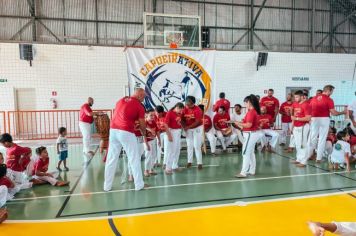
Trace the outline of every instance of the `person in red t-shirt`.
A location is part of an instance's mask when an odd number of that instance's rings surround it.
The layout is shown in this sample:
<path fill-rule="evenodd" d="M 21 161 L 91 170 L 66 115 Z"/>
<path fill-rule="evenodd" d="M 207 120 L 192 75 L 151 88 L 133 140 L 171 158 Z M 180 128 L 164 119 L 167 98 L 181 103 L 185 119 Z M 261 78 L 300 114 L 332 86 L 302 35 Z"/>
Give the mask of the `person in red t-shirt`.
<path fill-rule="evenodd" d="M 237 137 L 237 133 L 236 132 L 232 132 L 232 128 L 230 122 L 230 116 L 228 112 L 226 112 L 225 107 L 221 106 L 216 114 L 214 115 L 213 120 L 213 125 L 216 131 L 216 133 L 217 137 L 221 144 L 224 151 L 226 151 L 227 146 L 231 144 L 233 140 Z"/>
<path fill-rule="evenodd" d="M 259 131 L 258 122 L 258 116 L 260 113 L 260 108 L 259 103 L 255 95 L 251 94 L 244 99 L 245 106 L 247 110 L 247 112 L 243 120 L 244 121 L 238 121 L 234 124 L 240 129 L 242 129 L 244 138 L 242 149 L 243 160 L 241 172 L 234 177 L 241 178 L 245 178 L 249 175 L 255 175 L 256 167 L 255 148 L 256 144 L 260 139 L 261 135 Z"/>
<path fill-rule="evenodd" d="M 309 123 L 311 118 L 311 114 L 310 107 L 307 101 L 307 99 L 302 90 L 295 91 L 294 98 L 295 102 L 292 106 L 292 116 L 291 118 L 293 122 L 293 134 L 295 142 L 296 150 L 296 161 L 291 162 L 297 165 L 297 167 L 305 167 L 308 159 L 308 152 L 307 154 L 308 146 L 308 137 L 310 128 Z"/>
<path fill-rule="evenodd" d="M 157 154 L 156 158 L 154 162 L 155 166 L 159 167 L 161 162 L 161 157 L 163 153 L 162 148 L 164 147 L 164 143 L 165 125 L 165 119 L 166 113 L 163 106 L 158 105 L 158 106 L 155 107 L 155 116 L 156 116 L 155 120 L 159 130 L 161 145 L 159 146 L 157 146 Z M 163 164 L 166 164 L 165 159 Z M 158 145 L 158 143 L 156 144 Z"/>
<path fill-rule="evenodd" d="M 330 97 L 334 90 L 334 86 L 330 85 L 326 85 L 323 90 L 323 93 L 312 98 L 310 102 L 311 110 L 311 129 L 309 143 L 309 148 L 308 155 L 311 156 L 317 147 L 317 151 L 316 162 L 320 163 L 322 159 L 325 150 L 326 140 L 330 124 L 330 115 L 337 116 L 346 114 L 346 110 L 341 112 L 336 111 L 335 109 L 333 100 Z"/>
<path fill-rule="evenodd" d="M 41 146 L 36 149 L 36 153 L 39 157 L 35 163 L 34 166 L 33 174 L 33 178 L 49 183 L 54 186 L 65 186 L 69 185 L 69 182 L 56 180 L 59 176 L 59 172 L 48 172 L 49 160 L 48 152 L 47 151 L 46 147 Z"/>
<path fill-rule="evenodd" d="M 272 119 L 273 119 L 273 123 L 275 122 L 277 114 L 278 114 L 279 108 L 279 100 L 273 96 L 274 92 L 273 88 L 268 90 L 268 95 L 264 97 L 260 100 L 260 106 L 265 106 L 267 110 L 267 114 L 271 115 Z"/>
<path fill-rule="evenodd" d="M 266 107 L 262 106 L 260 107 L 261 113 L 258 118 L 259 118 L 259 126 L 263 135 L 262 136 L 261 142 L 262 148 L 267 147 L 270 152 L 272 151 L 271 148 L 275 148 L 278 141 L 279 135 L 279 133 L 274 130 L 271 129 L 272 123 L 273 125 L 273 120 L 271 116 L 265 112 L 267 112 L 267 111 Z M 268 141 L 268 136 L 272 137 L 270 141 Z"/>
<path fill-rule="evenodd" d="M 332 127 L 329 127 L 329 130 L 327 138 L 325 150 L 328 156 L 328 159 L 332 153 L 333 145 L 337 142 L 336 131 L 337 133 L 336 128 Z"/>
<path fill-rule="evenodd" d="M 146 126 L 145 147 L 145 170 L 144 174 L 147 178 L 151 175 L 155 175 L 157 174 L 153 169 L 157 155 L 157 146 L 160 147 L 161 145 L 160 137 L 160 133 L 159 129 L 155 120 L 155 113 L 154 109 L 151 109 L 146 111 Z"/>
<path fill-rule="evenodd" d="M 202 164 L 202 144 L 204 132 L 203 123 L 203 113 L 199 107 L 195 105 L 196 100 L 194 96 L 187 96 L 185 102 L 186 106 L 183 110 L 183 118 L 182 122 L 183 128 L 186 134 L 187 150 L 187 160 L 188 158 L 187 168 L 190 168 L 192 166 L 193 158 L 194 151 L 196 157 L 199 171 L 203 168 Z"/>
<path fill-rule="evenodd" d="M 79 114 L 79 127 L 82 134 L 83 145 L 83 149 L 84 157 L 83 155 L 84 161 L 85 162 L 89 161 L 88 160 L 87 158 L 94 155 L 94 152 L 90 150 L 91 142 L 91 124 L 93 123 L 95 114 L 92 110 L 91 107 L 92 107 L 94 103 L 94 99 L 90 97 L 89 97 L 86 103 L 81 106 Z"/>
<path fill-rule="evenodd" d="M 226 112 L 229 113 L 230 105 L 230 101 L 225 98 L 225 94 L 226 93 L 222 92 L 219 94 L 219 98 L 221 98 L 217 101 L 216 102 L 213 106 L 213 112 L 218 112 L 219 108 L 222 106 L 224 106 Z"/>
<path fill-rule="evenodd" d="M 181 137 L 182 129 L 181 131 L 182 126 L 181 122 L 182 118 L 182 113 L 184 108 L 184 104 L 179 102 L 169 111 L 167 113 L 165 117 L 165 128 L 166 132 L 164 138 L 164 160 L 166 160 L 166 166 L 164 166 L 165 172 L 167 175 L 171 175 L 175 171 L 179 171 L 181 170 L 178 165 L 181 146 Z"/>
<path fill-rule="evenodd" d="M 216 147 L 216 143 L 217 139 L 215 135 L 215 131 L 213 127 L 213 124 L 211 119 L 208 115 L 204 114 L 203 119 L 204 131 L 207 138 L 208 139 L 212 155 L 215 155 Z M 202 111 L 203 113 L 205 109 L 205 106 L 202 104 L 198 106 Z"/>
<path fill-rule="evenodd" d="M 282 129 L 282 133 L 280 137 L 280 145 L 283 146 L 286 144 L 287 135 L 291 133 L 292 122 L 291 117 L 292 104 L 293 104 L 292 98 L 292 94 L 290 92 L 287 96 L 287 101 L 281 104 L 279 111 L 280 115 L 281 113 Z"/>
<path fill-rule="evenodd" d="M 140 131 L 144 134 L 146 130 L 145 119 L 145 110 L 142 104 L 145 97 L 145 90 L 141 88 L 136 88 L 133 95 L 130 97 L 124 97 L 117 102 L 111 122 L 108 153 L 105 165 L 104 191 L 111 191 L 113 183 L 121 149 L 123 148 L 127 155 L 128 161 L 128 165 L 131 169 L 133 176 L 135 186 L 135 190 L 140 190 L 149 186 L 144 184 L 141 167 L 141 159 L 138 148 L 139 143 L 135 135 L 135 122 L 138 122 Z"/>
<path fill-rule="evenodd" d="M 13 142 L 12 137 L 9 133 L 5 133 L 0 136 L 0 142 L 6 149 L 6 153 L 7 159 L 6 164 L 8 169 L 10 169 L 13 176 L 13 180 L 18 184 L 23 184 L 28 182 L 27 178 L 23 176 L 31 176 L 32 172 L 33 161 L 31 159 L 32 152 L 30 148 L 26 147 L 22 147 L 14 143 Z M 35 185 L 38 182 L 33 181 Z"/>

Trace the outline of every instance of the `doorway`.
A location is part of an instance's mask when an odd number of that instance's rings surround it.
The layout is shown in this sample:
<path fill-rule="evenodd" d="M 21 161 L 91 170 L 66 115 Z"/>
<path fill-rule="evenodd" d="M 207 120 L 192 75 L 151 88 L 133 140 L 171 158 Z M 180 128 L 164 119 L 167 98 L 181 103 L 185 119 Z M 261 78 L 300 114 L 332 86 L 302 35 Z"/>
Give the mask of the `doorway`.
<path fill-rule="evenodd" d="M 15 115 L 16 123 L 16 130 L 18 135 L 30 135 L 36 132 L 36 113 L 30 111 L 35 111 L 36 107 L 36 92 L 35 88 L 17 88 L 19 89 L 15 89 L 15 93 L 16 117 Z"/>
<path fill-rule="evenodd" d="M 307 90 L 308 92 L 310 98 L 310 93 L 311 87 L 286 87 L 286 96 L 290 93 L 294 94 L 296 91 L 301 90 Z"/>

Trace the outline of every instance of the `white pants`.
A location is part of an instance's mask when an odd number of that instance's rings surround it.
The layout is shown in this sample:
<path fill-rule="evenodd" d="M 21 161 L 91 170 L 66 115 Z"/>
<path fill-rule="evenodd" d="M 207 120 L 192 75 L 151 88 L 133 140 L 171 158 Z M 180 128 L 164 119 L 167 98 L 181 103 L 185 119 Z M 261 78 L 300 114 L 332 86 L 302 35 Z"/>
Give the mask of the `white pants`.
<path fill-rule="evenodd" d="M 104 190 L 109 191 L 111 190 L 121 150 L 123 148 L 127 154 L 128 160 L 129 169 L 131 168 L 134 180 L 135 190 L 140 190 L 144 188 L 144 184 L 142 174 L 140 154 L 138 149 L 138 142 L 136 136 L 132 133 L 126 131 L 115 129 L 110 129 L 109 144 L 109 148 L 107 158 L 105 165 L 105 171 Z"/>
<path fill-rule="evenodd" d="M 261 133 L 257 131 L 258 132 L 249 132 L 245 131 L 247 132 L 243 132 L 244 141 L 243 143 L 242 150 L 243 160 L 241 174 L 242 175 L 246 176 L 248 174 L 255 174 L 256 167 L 255 148 L 256 143 L 258 142 L 261 136 Z"/>
<path fill-rule="evenodd" d="M 168 135 L 166 133 L 164 136 L 164 158 L 166 162 L 166 169 L 167 171 L 171 171 L 172 169 L 176 169 L 179 167 L 178 164 L 181 146 L 181 129 L 172 129 L 170 130 L 173 139 L 171 143 L 168 139 Z"/>
<path fill-rule="evenodd" d="M 6 186 L 2 185 L 1 187 L 0 185 L 0 207 L 1 207 L 6 204 L 8 194 L 8 190 Z"/>
<path fill-rule="evenodd" d="M 53 177 L 47 176 L 36 176 L 38 175 L 33 176 L 33 178 L 47 182 L 54 186 L 58 181 L 57 179 L 59 175 L 59 172 L 51 172 L 49 173 L 53 175 Z"/>
<path fill-rule="evenodd" d="M 86 155 L 90 150 L 91 140 L 91 125 L 92 124 L 80 121 L 79 122 L 79 127 L 82 134 L 83 146 L 83 151 Z"/>
<path fill-rule="evenodd" d="M 215 130 L 212 128 L 207 132 L 205 134 L 209 142 L 210 147 L 211 151 L 211 153 L 215 153 L 216 151 L 216 145 L 217 139 L 215 135 Z"/>
<path fill-rule="evenodd" d="M 216 133 L 217 137 L 221 144 L 222 144 L 223 150 L 227 150 L 225 149 L 232 143 L 234 139 L 238 136 L 237 133 L 234 132 L 233 131 L 231 135 L 226 137 L 224 136 L 223 135 L 221 131 L 216 131 Z"/>
<path fill-rule="evenodd" d="M 308 152 L 308 140 L 309 136 L 310 128 L 309 124 L 305 124 L 304 126 L 300 127 L 294 127 L 293 129 L 293 133 L 295 141 L 296 153 L 296 161 L 298 161 L 300 163 L 305 165 L 307 162 L 309 157 Z"/>
<path fill-rule="evenodd" d="M 338 235 L 345 236 L 355 236 L 356 234 L 356 222 L 331 222 L 335 224 L 337 228 L 335 232 L 334 233 Z"/>
<path fill-rule="evenodd" d="M 137 145 L 139 146 L 137 146 L 140 159 L 141 162 L 142 155 L 146 152 L 145 151 L 144 143 L 141 141 L 143 141 L 143 137 L 142 136 L 138 137 L 136 136 L 138 144 Z M 127 159 L 127 170 L 128 175 L 132 176 L 133 174 L 131 166 L 129 161 Z"/>
<path fill-rule="evenodd" d="M 290 137 L 289 149 L 290 148 L 295 148 L 295 139 L 293 133 Z M 310 137 L 309 138 L 310 140 Z"/>
<path fill-rule="evenodd" d="M 186 132 L 187 151 L 187 155 L 188 163 L 192 163 L 193 161 L 193 154 L 195 151 L 195 155 L 197 160 L 197 165 L 202 164 L 202 142 L 204 133 L 204 129 L 203 126 L 200 126 L 193 129 L 188 129 Z"/>
<path fill-rule="evenodd" d="M 311 122 L 311 131 L 309 144 L 309 148 L 308 155 L 310 156 L 315 149 L 317 148 L 317 160 L 321 160 L 324 153 L 326 141 L 329 129 L 330 122 L 330 118 L 328 117 L 312 117 Z"/>
<path fill-rule="evenodd" d="M 292 125 L 291 121 L 290 123 L 282 123 L 282 134 L 280 136 L 280 143 L 286 144 L 287 140 L 286 140 L 288 135 L 288 131 L 290 131 L 292 126 Z"/>
<path fill-rule="evenodd" d="M 262 129 L 261 131 L 264 135 L 261 140 L 261 143 L 262 147 L 263 147 L 268 144 L 268 141 L 270 144 L 272 148 L 275 148 L 277 144 L 279 136 L 279 133 L 277 131 L 270 129 Z M 265 135 L 271 136 L 271 140 L 269 142 L 268 140 L 268 137 Z"/>
<path fill-rule="evenodd" d="M 244 140 L 241 130 L 237 129 L 234 128 L 233 131 L 234 135 L 235 133 L 239 142 L 240 141 L 242 144 L 244 141 Z"/>
<path fill-rule="evenodd" d="M 149 171 L 152 170 L 157 156 L 157 139 L 155 139 L 148 142 L 149 147 L 150 145 L 150 150 L 147 150 L 146 144 L 145 147 L 145 170 Z"/>
<path fill-rule="evenodd" d="M 161 162 L 162 150 L 163 146 L 164 148 L 164 134 L 166 133 L 160 133 L 160 137 L 161 145 L 160 147 L 157 139 L 157 153 L 154 163 L 159 163 Z"/>
<path fill-rule="evenodd" d="M 326 141 L 326 143 L 325 150 L 328 156 L 331 155 L 333 148 L 333 143 L 330 141 Z"/>

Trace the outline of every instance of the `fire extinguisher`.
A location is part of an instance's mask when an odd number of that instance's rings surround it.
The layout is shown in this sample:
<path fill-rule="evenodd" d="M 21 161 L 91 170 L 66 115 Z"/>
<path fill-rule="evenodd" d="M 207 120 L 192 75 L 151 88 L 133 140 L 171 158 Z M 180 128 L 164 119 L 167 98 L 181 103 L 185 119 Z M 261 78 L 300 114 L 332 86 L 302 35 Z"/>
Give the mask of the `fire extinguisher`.
<path fill-rule="evenodd" d="M 57 109 L 58 105 L 57 100 L 53 98 L 51 98 L 50 101 L 51 101 L 51 105 L 52 109 Z"/>

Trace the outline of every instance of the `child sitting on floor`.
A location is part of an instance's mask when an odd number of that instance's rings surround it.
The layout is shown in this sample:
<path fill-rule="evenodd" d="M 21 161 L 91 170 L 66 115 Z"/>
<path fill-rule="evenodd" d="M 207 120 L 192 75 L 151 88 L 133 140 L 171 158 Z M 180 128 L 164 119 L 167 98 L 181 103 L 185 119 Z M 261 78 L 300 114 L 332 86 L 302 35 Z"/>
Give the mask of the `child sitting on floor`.
<path fill-rule="evenodd" d="M 333 149 L 331 156 L 331 161 L 333 165 L 333 170 L 338 170 L 340 165 L 341 168 L 346 162 L 346 164 L 347 171 L 350 171 L 350 163 L 356 161 L 352 158 L 351 154 L 350 145 L 348 142 L 350 138 L 349 134 L 344 131 L 341 131 L 337 133 L 337 138 L 338 140 L 334 146 Z"/>
<path fill-rule="evenodd" d="M 43 181 L 47 182 L 54 186 L 65 186 L 69 184 L 69 182 L 61 181 L 57 180 L 59 173 L 57 172 L 48 173 L 49 160 L 48 153 L 46 147 L 40 146 L 42 147 L 40 147 L 36 149 L 36 153 L 39 157 L 39 159 L 35 162 L 33 174 L 33 178 Z"/>
<path fill-rule="evenodd" d="M 0 135 L 0 142 L 6 149 L 6 157 L 7 155 L 6 164 L 8 169 L 12 176 L 15 183 L 20 184 L 28 183 L 30 175 L 32 174 L 33 164 L 34 161 L 31 159 L 32 153 L 31 149 L 27 147 L 22 147 L 14 143 L 11 135 L 7 133 L 3 133 L 5 134 Z M 31 180 L 35 184 L 41 184 L 43 181 Z"/>
<path fill-rule="evenodd" d="M 331 155 L 333 149 L 333 145 L 337 142 L 336 131 L 337 133 L 336 128 L 330 127 L 329 126 L 329 130 L 326 143 L 325 151 L 326 156 L 330 159 L 330 155 Z"/>
<path fill-rule="evenodd" d="M 69 169 L 66 164 L 66 160 L 68 156 L 68 145 L 66 135 L 67 135 L 67 131 L 65 127 L 60 127 L 59 130 L 59 136 L 56 142 L 57 151 L 59 159 L 59 161 L 57 165 L 57 170 L 59 171 L 63 170 L 60 167 L 61 163 L 63 162 L 63 164 L 64 168 L 67 172 Z"/>
<path fill-rule="evenodd" d="M 19 192 L 21 188 L 21 186 L 17 185 L 6 175 L 7 173 L 7 168 L 5 164 L 0 164 L 0 186 L 6 186 L 8 190 L 7 199 L 5 200 L 11 200 L 17 192 Z"/>

